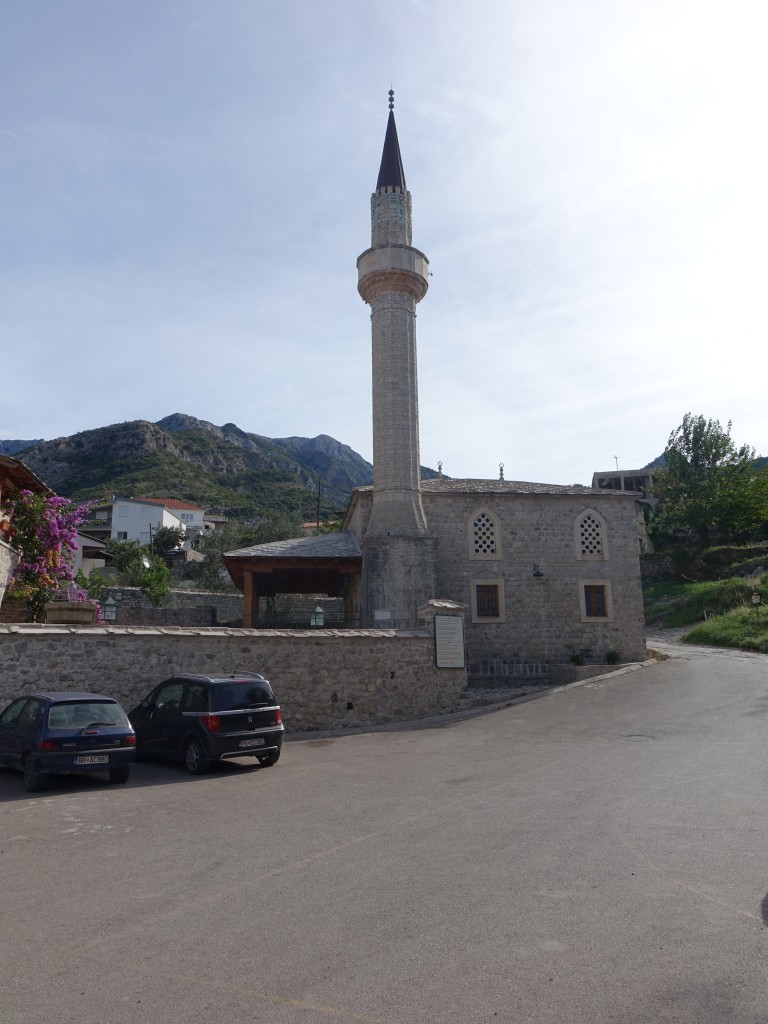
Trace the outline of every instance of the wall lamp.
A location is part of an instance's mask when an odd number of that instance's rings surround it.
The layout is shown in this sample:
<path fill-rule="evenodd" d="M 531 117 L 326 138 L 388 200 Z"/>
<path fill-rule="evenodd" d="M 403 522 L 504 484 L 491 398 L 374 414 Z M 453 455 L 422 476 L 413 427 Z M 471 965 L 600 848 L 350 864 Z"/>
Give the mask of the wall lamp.
<path fill-rule="evenodd" d="M 543 578 L 544 574 L 538 563 L 534 563 L 532 576 L 535 578 Z"/>

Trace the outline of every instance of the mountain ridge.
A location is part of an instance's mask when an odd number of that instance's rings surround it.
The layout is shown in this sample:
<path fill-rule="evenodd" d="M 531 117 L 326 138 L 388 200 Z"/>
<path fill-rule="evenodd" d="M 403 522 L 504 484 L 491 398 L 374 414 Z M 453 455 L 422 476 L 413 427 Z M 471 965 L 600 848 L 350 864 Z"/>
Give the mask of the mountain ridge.
<path fill-rule="evenodd" d="M 92 429 L 52 440 L 0 441 L 0 452 L 18 457 L 55 491 L 74 500 L 103 499 L 113 495 L 152 494 L 189 500 L 206 507 L 218 507 L 233 516 L 260 516 L 279 513 L 315 518 L 319 485 L 322 516 L 337 515 L 346 504 L 354 487 L 372 483 L 374 467 L 350 447 L 323 433 L 315 438 L 292 437 L 275 439 L 245 431 L 232 422 L 220 426 L 178 411 L 156 422 L 133 420 Z"/>

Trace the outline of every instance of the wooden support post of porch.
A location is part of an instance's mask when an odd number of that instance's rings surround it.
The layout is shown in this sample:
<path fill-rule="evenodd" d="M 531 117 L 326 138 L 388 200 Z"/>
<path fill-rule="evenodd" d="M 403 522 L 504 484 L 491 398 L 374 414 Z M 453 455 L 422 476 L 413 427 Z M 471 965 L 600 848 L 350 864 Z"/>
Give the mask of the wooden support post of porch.
<path fill-rule="evenodd" d="M 253 575 L 252 571 L 245 569 L 243 575 L 243 628 L 254 628 L 253 617 L 254 598 L 253 589 Z M 256 600 L 256 609 L 258 614 L 258 597 Z"/>

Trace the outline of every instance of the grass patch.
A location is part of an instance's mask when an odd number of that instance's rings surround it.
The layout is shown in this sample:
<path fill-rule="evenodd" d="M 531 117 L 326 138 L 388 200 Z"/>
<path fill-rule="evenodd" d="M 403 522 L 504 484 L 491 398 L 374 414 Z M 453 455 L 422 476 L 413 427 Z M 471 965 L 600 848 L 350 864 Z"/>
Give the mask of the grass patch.
<path fill-rule="evenodd" d="M 693 582 L 677 581 L 655 582 L 644 589 L 645 614 L 647 621 L 669 628 L 697 623 L 712 616 L 719 617 L 741 606 L 748 606 L 751 611 L 752 582 L 740 577 L 734 577 L 724 580 Z M 768 576 L 762 576 L 757 589 L 761 595 L 763 603 L 768 603 Z"/>
<path fill-rule="evenodd" d="M 684 643 L 734 648 L 764 653 L 768 653 L 768 608 L 761 606 L 756 614 L 752 606 L 739 606 L 716 618 L 699 624 L 682 639 Z"/>

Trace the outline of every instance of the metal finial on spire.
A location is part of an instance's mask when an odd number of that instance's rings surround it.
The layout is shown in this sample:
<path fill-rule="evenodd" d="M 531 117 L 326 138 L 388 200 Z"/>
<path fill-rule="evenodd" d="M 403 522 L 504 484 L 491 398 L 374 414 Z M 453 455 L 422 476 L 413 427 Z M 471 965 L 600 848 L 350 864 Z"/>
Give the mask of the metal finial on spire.
<path fill-rule="evenodd" d="M 405 192 L 406 186 L 394 117 L 394 90 L 390 87 L 389 94 L 389 113 L 380 169 L 376 187 L 376 191 L 388 187 L 399 189 Z"/>

